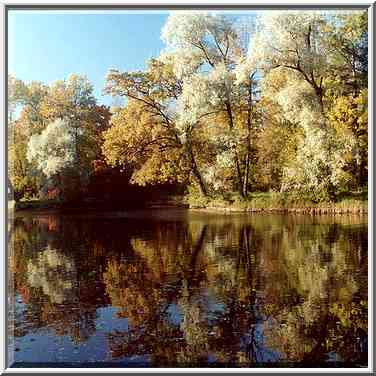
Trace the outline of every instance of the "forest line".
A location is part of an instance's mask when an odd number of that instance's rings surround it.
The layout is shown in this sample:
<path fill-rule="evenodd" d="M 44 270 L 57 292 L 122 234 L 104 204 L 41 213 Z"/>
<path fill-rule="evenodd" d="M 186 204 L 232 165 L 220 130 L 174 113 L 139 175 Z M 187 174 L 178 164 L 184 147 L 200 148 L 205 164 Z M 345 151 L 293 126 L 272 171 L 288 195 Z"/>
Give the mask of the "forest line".
<path fill-rule="evenodd" d="M 317 203 L 334 202 L 345 195 L 367 192 L 368 166 L 368 39 L 366 12 L 268 11 L 256 17 L 241 17 L 201 12 L 171 12 L 160 34 L 166 46 L 160 55 L 147 61 L 145 70 L 136 72 L 109 70 L 104 93 L 123 100 L 120 106 L 110 108 L 99 104 L 93 93 L 93 87 L 86 77 L 73 74 L 63 81 L 57 81 L 49 86 L 39 82 L 27 83 L 13 76 L 8 76 L 9 184 L 16 200 L 42 199 L 56 199 L 64 202 L 88 197 L 94 182 L 107 180 L 109 185 L 122 179 L 133 185 L 143 187 L 172 185 L 185 188 L 192 202 L 230 196 L 239 201 L 246 201 L 257 191 Z"/>

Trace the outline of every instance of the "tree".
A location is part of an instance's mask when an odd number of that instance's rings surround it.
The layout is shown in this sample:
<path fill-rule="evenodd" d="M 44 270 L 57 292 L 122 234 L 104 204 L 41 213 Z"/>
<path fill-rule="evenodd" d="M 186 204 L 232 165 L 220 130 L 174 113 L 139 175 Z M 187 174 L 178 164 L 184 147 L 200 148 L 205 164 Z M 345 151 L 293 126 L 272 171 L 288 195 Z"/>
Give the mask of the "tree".
<path fill-rule="evenodd" d="M 27 148 L 28 138 L 23 131 L 22 126 L 17 122 L 15 122 L 9 126 L 8 154 L 8 182 L 11 194 L 16 201 L 23 197 L 38 193 L 39 188 L 43 180 L 43 178 L 34 164 L 27 159 Z"/>
<path fill-rule="evenodd" d="M 188 66 L 195 68 L 183 79 L 183 91 L 180 100 L 180 118 L 181 126 L 190 130 L 198 122 L 209 115 L 222 113 L 226 114 L 226 122 L 230 133 L 234 133 L 234 147 L 227 150 L 227 154 L 231 155 L 234 171 L 237 177 L 236 185 L 239 192 L 243 196 L 247 194 L 249 179 L 250 154 L 251 150 L 250 144 L 253 101 L 254 77 L 251 73 L 252 68 L 248 61 L 245 61 L 245 51 L 242 45 L 234 21 L 228 17 L 201 12 L 179 13 L 171 13 L 162 31 L 163 39 L 176 56 L 184 56 L 184 61 L 189 60 Z M 238 143 L 235 141 L 238 133 L 242 131 L 246 128 L 245 142 Z M 175 58 L 175 64 L 182 64 L 180 60 Z M 245 119 L 240 115 L 245 111 L 247 115 Z M 241 161 L 241 154 L 245 155 L 244 162 Z M 242 150 L 245 144 L 247 150 Z"/>
<path fill-rule="evenodd" d="M 8 75 L 8 124 L 12 123 L 14 119 L 14 114 L 16 107 L 24 102 L 27 96 L 27 87 L 23 82 L 12 75 Z"/>
<path fill-rule="evenodd" d="M 276 94 L 275 100 L 282 108 L 286 119 L 297 123 L 304 130 L 299 142 L 296 157 L 291 159 L 284 172 L 284 182 L 281 189 L 302 191 L 315 200 L 327 200 L 334 197 L 335 190 L 348 184 L 350 177 L 346 170 L 346 155 L 353 152 L 354 144 L 353 140 L 339 139 L 334 128 L 328 120 L 328 112 L 333 104 L 331 91 L 336 70 L 340 70 L 344 66 L 338 62 L 338 52 L 331 47 L 334 38 L 326 38 L 326 34 L 333 35 L 334 31 L 330 16 L 319 12 L 264 12 L 259 21 L 259 29 L 251 48 L 253 59 L 259 59 L 259 66 L 267 74 L 275 70 L 281 70 L 282 74 L 287 75 L 287 81 L 281 83 L 279 90 Z"/>
<path fill-rule="evenodd" d="M 8 79 L 8 175 L 9 186 L 13 196 L 16 201 L 25 196 L 29 196 L 37 193 L 43 179 L 33 164 L 26 159 L 28 138 L 33 130 L 35 132 L 34 125 L 36 121 L 36 110 L 41 99 L 45 93 L 45 87 L 37 82 L 32 82 L 27 84 L 13 76 L 9 74 Z M 16 118 L 16 113 L 20 114 Z"/>
<path fill-rule="evenodd" d="M 332 200 L 341 192 L 357 189 L 367 183 L 367 103 L 368 41 L 366 12 L 264 11 L 258 18 L 223 15 L 216 12 L 171 12 L 161 32 L 166 48 L 158 57 L 148 60 L 145 70 L 133 72 L 108 71 L 105 93 L 122 100 L 122 105 L 112 109 L 97 104 L 91 83 L 84 76 L 74 75 L 48 86 L 38 82 L 25 83 L 12 76 L 8 76 L 10 133 L 10 181 L 18 197 L 37 191 L 40 186 L 58 182 L 37 173 L 37 158 L 26 159 L 29 139 L 38 140 L 50 124 L 59 119 L 68 127 L 74 150 L 74 159 L 69 168 L 59 167 L 60 174 L 52 174 L 69 180 L 81 195 L 89 186 L 90 179 L 100 170 L 119 174 L 132 183 L 143 186 L 164 183 L 177 183 L 190 186 L 204 196 L 237 191 L 245 199 L 251 190 L 275 189 L 304 196 L 315 201 Z M 39 171 L 46 170 L 38 163 Z"/>
<path fill-rule="evenodd" d="M 315 11 L 304 12 L 300 11 L 273 11 L 269 12 L 265 12 L 258 18 L 258 31 L 252 43 L 251 54 L 251 58 L 255 60 L 261 68 L 267 71 L 278 68 L 282 68 L 294 71 L 300 79 L 306 82 L 313 90 L 319 103 L 321 111 L 324 112 L 324 105 L 323 101 L 324 91 L 324 80 L 330 72 L 330 66 L 328 63 L 328 51 L 325 41 L 327 26 L 325 15 L 319 12 Z"/>
<path fill-rule="evenodd" d="M 334 130 L 320 111 L 319 105 L 315 99 L 314 92 L 300 80 L 294 85 L 290 85 L 280 92 L 279 100 L 285 113 L 286 118 L 291 121 L 297 120 L 302 130 L 302 135 L 298 140 L 298 147 L 296 155 L 287 165 L 284 171 L 282 190 L 299 192 L 314 201 L 327 201 L 334 198 L 336 189 L 345 185 L 349 177 L 344 170 L 346 154 L 353 148 L 352 140 L 342 139 L 340 143 Z"/>
<path fill-rule="evenodd" d="M 95 139 L 93 134 L 96 130 L 97 123 L 93 119 L 93 114 L 96 110 L 96 101 L 93 95 L 93 88 L 86 77 L 71 74 L 66 81 L 57 81 L 51 85 L 46 96 L 41 104 L 41 112 L 43 117 L 49 122 L 53 121 L 59 118 L 66 120 L 70 125 L 73 138 L 73 145 L 75 149 L 75 165 L 80 180 L 87 180 L 87 173 L 89 170 L 91 161 L 93 160 L 98 152 Z"/>
<path fill-rule="evenodd" d="M 328 119 L 336 131 L 338 141 L 349 143 L 353 145 L 346 156 L 346 164 L 344 168 L 351 176 L 351 184 L 354 188 L 364 186 L 367 182 L 368 142 L 368 91 L 365 89 L 360 91 L 357 96 L 349 95 L 338 97 L 328 113 Z"/>
<path fill-rule="evenodd" d="M 181 182 L 186 180 L 189 173 L 189 168 L 187 159 L 184 155 L 179 143 L 171 129 L 164 126 L 157 117 L 152 116 L 148 110 L 147 106 L 139 101 L 132 99 L 125 108 L 117 112 L 112 119 L 112 125 L 104 134 L 103 152 L 106 157 L 107 163 L 111 166 L 121 166 L 131 172 L 131 182 L 140 185 L 161 183 L 168 182 Z"/>
<path fill-rule="evenodd" d="M 18 200 L 23 197 L 38 193 L 39 188 L 43 181 L 43 178 L 36 168 L 34 164 L 29 162 L 26 157 L 27 151 L 27 145 L 30 135 L 44 128 L 39 115 L 39 103 L 46 94 L 46 87 L 40 83 L 32 81 L 29 85 L 11 75 L 8 78 L 8 117 L 8 169 L 9 185 L 13 193 L 14 200 Z M 14 115 L 19 112 L 19 117 Z"/>
<path fill-rule="evenodd" d="M 284 118 L 281 107 L 270 99 L 270 85 L 268 88 L 268 95 L 263 96 L 260 102 L 262 122 L 256 141 L 255 152 L 257 159 L 255 169 L 255 185 L 258 189 L 263 191 L 271 189 L 276 191 L 280 191 L 282 185 L 284 169 L 290 160 L 296 157 L 297 142 L 299 137 L 301 137 L 301 129 L 295 124 Z M 270 79 L 272 75 L 268 75 L 265 79 L 264 86 L 273 84 Z"/>
<path fill-rule="evenodd" d="M 39 82 L 33 81 L 27 84 L 19 80 L 15 81 L 19 81 L 18 85 L 21 89 L 16 90 L 17 96 L 18 96 L 17 107 L 20 111 L 19 115 L 17 119 L 18 127 L 22 128 L 22 132 L 28 137 L 43 130 L 47 124 L 46 120 L 41 112 L 41 105 L 48 92 L 48 87 Z"/>
<path fill-rule="evenodd" d="M 48 168 L 35 165 L 37 158 L 31 158 L 29 162 L 26 156 L 29 140 L 35 136 L 34 141 L 46 130 L 47 126 L 57 120 L 59 124 L 68 124 L 70 136 L 74 150 L 74 168 L 64 169 L 65 173 L 69 171 L 66 188 L 70 185 L 72 190 L 77 189 L 76 195 L 82 192 L 87 185 L 92 172 L 94 160 L 102 160 L 101 147 L 103 142 L 102 133 L 108 127 L 111 115 L 107 106 L 98 106 L 93 94 L 93 87 L 86 78 L 78 75 L 70 75 L 66 81 L 57 81 L 49 87 L 37 82 L 26 84 L 19 80 L 12 78 L 10 82 L 11 93 L 10 98 L 11 102 L 18 106 L 20 112 L 18 118 L 11 124 L 9 144 L 10 170 L 10 179 L 15 187 L 17 198 L 25 195 L 27 189 L 37 193 L 40 186 L 44 189 L 52 184 L 62 184 L 55 179 L 49 179 L 54 173 L 50 173 Z M 63 159 L 58 163 L 52 161 L 52 157 L 46 154 L 49 163 L 58 165 Z M 44 179 L 42 174 L 38 174 L 37 170 L 46 172 Z M 60 132 L 67 132 L 65 125 Z M 42 163 L 40 157 L 38 162 Z M 60 174 L 61 178 L 65 177 Z"/>
<path fill-rule="evenodd" d="M 160 169 L 160 162 L 166 167 L 165 173 L 159 174 L 158 182 L 176 179 L 180 181 L 179 175 L 184 176 L 189 169 L 204 195 L 207 191 L 197 164 L 195 152 L 191 142 L 182 142 L 181 133 L 176 123 L 176 113 L 174 109 L 174 102 L 181 92 L 181 83 L 173 73 L 171 64 L 155 59 L 150 61 L 147 72 L 127 72 L 121 73 L 114 70 L 110 71 L 107 78 L 106 92 L 113 95 L 127 97 L 129 101 L 128 108 L 138 107 L 134 124 L 139 129 L 133 130 L 124 121 L 124 112 L 120 112 L 115 118 L 115 128 L 105 133 L 106 139 L 103 150 L 110 164 L 123 163 L 128 156 L 130 162 L 136 162 L 134 158 L 138 158 L 139 168 L 144 164 L 144 171 L 139 173 L 139 177 L 134 181 L 156 182 L 154 178 Z M 111 137 L 120 131 L 125 135 L 121 138 L 126 141 L 119 149 L 119 144 L 115 144 L 115 149 L 111 151 Z M 129 156 L 126 145 L 136 147 Z M 139 136 L 146 133 L 150 134 L 146 139 Z M 126 122 L 133 121 L 129 116 L 129 109 Z M 136 136 L 139 141 L 143 138 L 143 141 L 135 145 Z M 143 111 L 144 115 L 140 116 L 140 111 Z"/>
<path fill-rule="evenodd" d="M 333 68 L 332 73 L 331 86 L 335 88 L 337 95 L 351 94 L 356 96 L 362 88 L 367 87 L 368 59 L 368 27 L 367 12 L 363 11 L 355 12 L 353 11 L 334 14 L 329 20 L 327 36 L 326 42 L 332 53 L 331 63 Z"/>
<path fill-rule="evenodd" d="M 55 120 L 54 122 L 50 123 L 40 135 L 34 135 L 29 139 L 27 157 L 29 161 L 36 161 L 39 169 L 48 177 L 50 177 L 62 172 L 65 169 L 73 166 L 76 158 L 76 153 L 74 143 L 74 138 L 73 129 L 67 121 L 59 120 Z"/>

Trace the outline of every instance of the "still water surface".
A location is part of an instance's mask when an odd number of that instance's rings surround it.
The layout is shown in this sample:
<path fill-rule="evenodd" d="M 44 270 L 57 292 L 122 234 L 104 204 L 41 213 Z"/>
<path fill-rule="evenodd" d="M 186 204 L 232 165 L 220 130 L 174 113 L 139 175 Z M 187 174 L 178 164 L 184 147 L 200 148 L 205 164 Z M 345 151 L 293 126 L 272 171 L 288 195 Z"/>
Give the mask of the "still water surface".
<path fill-rule="evenodd" d="M 367 218 L 359 216 L 294 216 L 265 214 L 245 215 L 218 215 L 178 210 L 151 210 L 142 212 L 81 215 L 41 214 L 16 214 L 9 229 L 9 359 L 13 366 L 42 366 L 201 367 L 210 366 L 243 367 L 268 366 L 326 367 L 343 366 L 359 367 L 367 364 Z"/>

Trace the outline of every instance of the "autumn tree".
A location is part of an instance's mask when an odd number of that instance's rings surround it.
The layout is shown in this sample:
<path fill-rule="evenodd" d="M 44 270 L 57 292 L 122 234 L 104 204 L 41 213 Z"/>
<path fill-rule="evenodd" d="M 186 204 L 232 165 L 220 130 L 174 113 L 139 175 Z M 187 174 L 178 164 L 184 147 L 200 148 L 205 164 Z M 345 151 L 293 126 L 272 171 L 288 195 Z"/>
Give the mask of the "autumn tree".
<path fill-rule="evenodd" d="M 328 112 L 328 119 L 332 126 L 336 129 L 339 139 L 345 138 L 353 140 L 353 149 L 347 155 L 345 168 L 351 176 L 350 186 L 354 188 L 363 186 L 367 183 L 368 139 L 368 95 L 367 84 L 368 62 L 368 51 L 367 12 L 350 12 L 333 16 L 328 35 L 328 44 L 335 52 L 332 64 L 335 68 L 328 82 L 327 97 L 330 102 L 330 108 Z"/>
<path fill-rule="evenodd" d="M 48 94 L 41 104 L 41 112 L 43 117 L 49 122 L 53 121 L 60 118 L 68 122 L 72 130 L 73 139 L 73 143 L 75 150 L 75 167 L 80 176 L 80 179 L 87 179 L 87 175 L 90 170 L 91 161 L 95 159 L 100 152 L 100 146 L 97 139 L 98 133 L 107 127 L 103 124 L 103 120 L 109 120 L 98 117 L 98 107 L 95 99 L 93 95 L 93 87 L 86 77 L 75 75 L 70 75 L 66 81 L 57 81 L 53 83 L 49 89 Z"/>
<path fill-rule="evenodd" d="M 172 129 L 164 126 L 157 117 L 153 117 L 143 103 L 133 99 L 129 101 L 127 106 L 115 113 L 112 119 L 112 125 L 104 134 L 103 152 L 106 157 L 107 162 L 112 166 L 120 166 L 131 171 L 131 182 L 140 185 L 185 181 L 189 172 L 189 168 L 187 159 L 184 155 L 180 146 L 179 141 Z"/>
<path fill-rule="evenodd" d="M 14 119 L 14 114 L 16 107 L 22 104 L 26 101 L 27 95 L 27 87 L 23 81 L 18 79 L 12 75 L 8 75 L 8 123 L 12 123 Z"/>
<path fill-rule="evenodd" d="M 26 157 L 27 151 L 27 144 L 30 136 L 44 128 L 44 123 L 39 111 L 40 104 L 47 92 L 46 86 L 34 81 L 28 84 L 10 75 L 8 78 L 8 156 L 9 160 L 8 167 L 9 187 L 13 194 L 15 201 L 30 194 L 37 194 L 40 187 L 43 182 L 43 176 L 39 173 L 34 164 L 29 162 Z M 15 117 L 18 111 L 19 116 Z"/>
<path fill-rule="evenodd" d="M 353 147 L 345 156 L 346 163 L 344 168 L 348 173 L 350 177 L 349 186 L 355 189 L 362 187 L 367 184 L 368 165 L 368 89 L 362 89 L 357 96 L 350 94 L 337 97 L 332 107 L 328 112 L 328 119 L 330 123 L 336 131 L 338 140 L 346 140 L 347 143 L 351 140 Z"/>
<path fill-rule="evenodd" d="M 126 97 L 129 101 L 127 107 L 114 116 L 113 126 L 105 135 L 105 141 L 103 150 L 108 162 L 113 165 L 126 163 L 133 164 L 136 168 L 133 177 L 133 182 L 143 184 L 160 182 L 185 180 L 188 170 L 199 186 L 204 195 L 207 191 L 197 164 L 195 152 L 192 142 L 183 142 L 182 138 L 176 123 L 176 114 L 173 103 L 178 97 L 182 90 L 181 81 L 176 78 L 170 63 L 155 59 L 150 61 L 147 72 L 121 72 L 113 70 L 108 73 L 106 90 L 109 94 Z"/>
<path fill-rule="evenodd" d="M 13 199 L 17 201 L 21 198 L 37 194 L 43 179 L 35 164 L 31 162 L 27 159 L 27 148 L 28 138 L 23 131 L 22 126 L 17 122 L 15 122 L 8 125 L 8 186 Z"/>
<path fill-rule="evenodd" d="M 105 93 L 122 100 L 122 105 L 112 109 L 99 105 L 93 94 L 93 87 L 85 77 L 73 74 L 48 86 L 37 82 L 26 83 L 12 76 L 8 76 L 9 102 L 9 174 L 12 190 L 20 197 L 58 180 L 57 175 L 70 179 L 70 186 L 82 194 L 94 172 L 112 167 L 134 184 L 142 186 L 166 183 L 178 183 L 199 191 L 204 196 L 237 192 L 245 199 L 250 191 L 274 189 L 318 201 L 334 200 L 339 193 L 363 189 L 367 183 L 368 143 L 367 104 L 368 40 L 366 12 L 264 11 L 256 18 L 193 11 L 189 12 L 171 12 L 161 32 L 165 47 L 158 57 L 150 59 L 143 71 L 123 72 L 113 69 L 108 72 Z M 75 149 L 64 156 L 70 161 L 61 165 L 54 160 L 51 165 L 59 165 L 54 174 L 47 171 L 37 156 L 44 155 L 52 161 L 57 156 L 53 153 L 47 154 L 39 142 L 56 134 L 59 143 L 65 133 Z M 26 158 L 29 144 L 31 157 Z"/>
<path fill-rule="evenodd" d="M 92 93 L 93 87 L 85 77 L 70 75 L 66 81 L 58 81 L 49 86 L 36 82 L 26 84 L 14 78 L 10 79 L 10 101 L 19 108 L 19 117 L 10 124 L 10 146 L 9 150 L 10 162 L 10 180 L 19 192 L 18 196 L 23 196 L 28 185 L 35 195 L 42 186 L 48 187 L 62 184 L 61 176 L 67 178 L 64 189 L 71 185 L 71 190 L 76 190 L 75 196 L 86 186 L 93 168 L 93 161 L 103 159 L 101 152 L 101 146 L 103 142 L 102 133 L 108 126 L 110 118 L 110 113 L 107 107 L 98 105 Z M 67 160 L 70 168 L 66 168 Z M 52 150 L 55 146 L 60 148 Z M 59 175 L 60 179 L 54 179 Z M 61 174 L 64 169 L 64 175 Z"/>

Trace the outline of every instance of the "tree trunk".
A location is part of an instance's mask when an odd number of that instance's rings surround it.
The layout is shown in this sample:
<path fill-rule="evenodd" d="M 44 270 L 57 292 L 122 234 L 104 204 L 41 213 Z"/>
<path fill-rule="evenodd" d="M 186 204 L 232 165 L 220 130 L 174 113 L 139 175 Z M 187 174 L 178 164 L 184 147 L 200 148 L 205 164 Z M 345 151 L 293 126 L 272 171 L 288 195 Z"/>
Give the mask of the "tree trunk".
<path fill-rule="evenodd" d="M 362 154 L 360 164 L 358 167 L 357 175 L 358 185 L 360 187 L 364 186 L 367 182 L 368 175 L 367 172 L 367 156 L 363 156 Z"/>
<path fill-rule="evenodd" d="M 251 156 L 251 129 L 252 107 L 252 82 L 250 82 L 249 87 L 249 91 L 247 115 L 247 152 L 246 156 L 244 173 L 243 186 L 243 196 L 246 197 L 248 193 L 249 179 L 250 162 Z"/>
<path fill-rule="evenodd" d="M 189 270 L 190 270 L 190 286 L 194 285 L 192 284 L 198 280 L 196 278 L 195 280 L 197 265 L 196 267 L 197 260 L 199 255 L 202 250 L 205 241 L 207 230 L 208 225 L 204 225 L 202 229 L 201 230 L 200 235 L 193 247 L 192 249 L 192 253 L 191 257 Z M 191 281 L 195 281 L 193 283 Z"/>
<path fill-rule="evenodd" d="M 315 92 L 320 105 L 320 109 L 322 114 L 324 115 L 324 106 L 323 97 L 323 91 L 321 87 L 316 85 L 314 85 Z"/>
<path fill-rule="evenodd" d="M 201 192 L 204 196 L 208 196 L 207 190 L 204 182 L 200 172 L 197 165 L 191 145 L 188 146 L 188 151 L 191 163 L 191 168 L 194 175 L 197 181 Z"/>
<path fill-rule="evenodd" d="M 238 189 L 241 196 L 244 197 L 243 192 L 242 176 L 240 168 L 239 158 L 237 153 L 235 149 L 234 158 L 234 162 L 236 167 L 238 180 Z M 226 109 L 228 116 L 229 124 L 229 128 L 232 130 L 234 127 L 233 120 L 233 116 L 231 107 L 230 102 L 228 99 L 225 104 L 226 105 Z"/>
<path fill-rule="evenodd" d="M 7 190 L 8 188 L 7 194 L 8 200 L 10 197 L 14 199 L 13 200 L 17 201 L 16 195 L 14 189 L 13 185 L 8 175 L 8 185 Z"/>
<path fill-rule="evenodd" d="M 248 192 L 249 176 L 250 158 L 250 151 L 247 151 L 247 153 L 245 163 L 245 167 L 243 183 L 243 196 L 246 197 L 247 197 Z"/>

